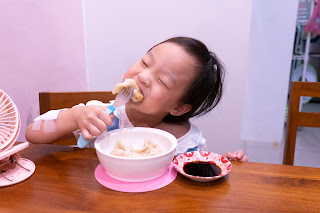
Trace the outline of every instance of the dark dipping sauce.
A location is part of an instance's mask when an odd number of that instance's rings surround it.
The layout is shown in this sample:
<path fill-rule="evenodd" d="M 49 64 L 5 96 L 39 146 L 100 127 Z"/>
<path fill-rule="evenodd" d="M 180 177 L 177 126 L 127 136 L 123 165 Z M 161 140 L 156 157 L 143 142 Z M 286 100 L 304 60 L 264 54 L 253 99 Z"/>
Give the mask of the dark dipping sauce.
<path fill-rule="evenodd" d="M 184 172 L 187 174 L 194 176 L 208 177 L 217 176 L 221 174 L 221 169 L 216 164 L 212 162 L 194 161 L 195 162 L 190 162 L 186 163 L 183 167 Z"/>

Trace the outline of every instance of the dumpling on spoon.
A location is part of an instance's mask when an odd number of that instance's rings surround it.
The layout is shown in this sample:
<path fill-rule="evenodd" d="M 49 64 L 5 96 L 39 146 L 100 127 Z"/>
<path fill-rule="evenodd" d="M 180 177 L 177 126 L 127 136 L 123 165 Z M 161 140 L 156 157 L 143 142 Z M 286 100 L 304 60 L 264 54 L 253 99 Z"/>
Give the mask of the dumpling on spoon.
<path fill-rule="evenodd" d="M 117 84 L 116 85 L 113 90 L 112 92 L 113 94 L 117 94 L 124 88 L 132 86 L 134 89 L 133 94 L 131 98 L 132 101 L 137 102 L 141 101 L 143 98 L 142 92 L 141 94 L 139 87 L 133 79 L 125 79 L 125 81 L 121 83 Z"/>

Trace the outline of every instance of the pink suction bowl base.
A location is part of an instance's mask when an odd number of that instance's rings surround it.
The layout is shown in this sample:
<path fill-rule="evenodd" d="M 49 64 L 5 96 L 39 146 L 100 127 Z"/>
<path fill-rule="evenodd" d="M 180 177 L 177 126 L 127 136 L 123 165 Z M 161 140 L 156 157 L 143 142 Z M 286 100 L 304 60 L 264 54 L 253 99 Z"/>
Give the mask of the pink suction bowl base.
<path fill-rule="evenodd" d="M 173 182 L 177 176 L 178 172 L 174 167 L 172 162 L 167 169 L 167 171 L 160 177 L 153 180 L 142 182 L 127 182 L 118 180 L 111 177 L 107 174 L 101 164 L 98 165 L 95 171 L 95 177 L 98 182 L 102 185 L 108 188 L 116 191 L 125 192 L 135 192 L 133 193 L 142 192 L 146 192 L 156 190 L 166 186 Z"/>

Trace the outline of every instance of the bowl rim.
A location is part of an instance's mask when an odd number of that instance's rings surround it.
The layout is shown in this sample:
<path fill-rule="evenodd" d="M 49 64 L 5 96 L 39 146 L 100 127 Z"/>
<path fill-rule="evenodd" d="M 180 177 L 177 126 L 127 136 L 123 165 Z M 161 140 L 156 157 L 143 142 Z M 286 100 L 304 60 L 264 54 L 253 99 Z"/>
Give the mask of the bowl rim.
<path fill-rule="evenodd" d="M 115 159 L 130 160 L 143 160 L 157 158 L 171 153 L 171 152 L 174 152 L 177 146 L 177 139 L 175 136 L 168 132 L 163 130 L 149 127 L 127 127 L 129 128 L 124 128 L 113 130 L 109 132 L 105 132 L 96 138 L 94 145 L 96 151 L 104 155 L 115 158 Z M 144 157 L 140 157 L 134 158 L 117 156 L 113 155 L 110 153 L 103 152 L 100 145 L 101 143 L 100 139 L 105 136 L 111 134 L 115 134 L 127 131 L 125 132 L 143 132 L 154 133 L 158 134 L 163 135 L 171 141 L 171 148 L 165 152 L 162 153 L 157 155 Z M 173 153 L 173 157 L 174 157 L 174 153 Z"/>

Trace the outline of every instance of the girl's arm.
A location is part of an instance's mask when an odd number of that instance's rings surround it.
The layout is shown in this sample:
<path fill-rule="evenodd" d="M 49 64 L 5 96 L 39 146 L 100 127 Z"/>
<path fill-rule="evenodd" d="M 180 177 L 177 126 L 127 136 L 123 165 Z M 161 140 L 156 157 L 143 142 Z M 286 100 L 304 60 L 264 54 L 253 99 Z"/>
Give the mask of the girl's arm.
<path fill-rule="evenodd" d="M 59 114 L 56 120 L 54 120 L 55 132 L 48 132 L 44 131 L 44 126 L 45 120 L 41 121 L 40 130 L 33 130 L 32 127 L 34 123 L 30 124 L 27 128 L 26 133 L 26 138 L 29 142 L 36 143 L 50 143 L 59 139 L 67 136 L 71 136 L 73 131 L 80 129 L 82 134 L 85 139 L 89 140 L 93 138 L 93 136 L 98 136 L 106 130 L 108 125 L 112 125 L 114 116 L 105 113 L 106 107 L 104 106 L 78 106 L 70 109 L 62 110 Z"/>

